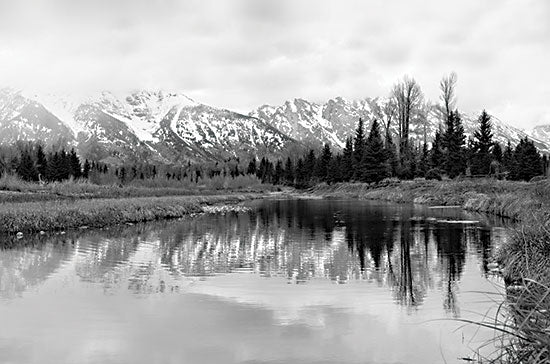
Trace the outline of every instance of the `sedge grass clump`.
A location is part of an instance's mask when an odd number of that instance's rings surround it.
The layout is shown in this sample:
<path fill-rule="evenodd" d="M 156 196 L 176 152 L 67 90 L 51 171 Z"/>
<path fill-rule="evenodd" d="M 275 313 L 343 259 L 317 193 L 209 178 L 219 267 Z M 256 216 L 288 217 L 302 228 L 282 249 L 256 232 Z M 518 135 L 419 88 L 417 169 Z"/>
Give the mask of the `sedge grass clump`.
<path fill-rule="evenodd" d="M 507 364 L 546 364 L 550 363 L 550 286 L 530 279 L 523 279 L 507 286 L 505 295 L 494 318 L 487 317 L 480 321 L 460 320 L 469 323 L 494 330 L 494 336 L 477 350 L 476 362 L 480 363 Z M 478 353 L 487 346 L 494 349 L 483 356 Z"/>
<path fill-rule="evenodd" d="M 506 295 L 503 300 L 502 307 L 506 314 L 500 316 L 487 326 L 492 327 L 501 335 L 495 335 L 495 340 L 499 342 L 499 350 L 489 359 L 482 362 L 507 363 L 550 363 L 550 230 L 545 212 L 531 214 L 529 219 L 525 218 L 512 232 L 509 240 L 498 249 L 497 256 L 500 264 L 504 267 L 503 274 L 506 285 Z"/>
<path fill-rule="evenodd" d="M 221 203 L 234 203 L 257 197 L 253 194 L 231 194 L 229 195 L 194 196 L 139 197 L 115 199 L 67 200 L 22 203 L 10 203 L 0 204 L 0 233 L 34 232 L 71 229 L 83 226 L 100 227 L 131 222 L 138 222 L 182 217 L 190 213 L 202 211 L 202 205 Z"/>

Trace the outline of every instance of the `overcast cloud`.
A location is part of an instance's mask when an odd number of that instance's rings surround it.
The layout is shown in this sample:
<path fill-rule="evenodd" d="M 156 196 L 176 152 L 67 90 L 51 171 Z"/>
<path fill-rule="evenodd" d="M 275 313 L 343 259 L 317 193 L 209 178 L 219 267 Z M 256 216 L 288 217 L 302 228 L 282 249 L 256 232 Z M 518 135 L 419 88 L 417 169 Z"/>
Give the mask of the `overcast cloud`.
<path fill-rule="evenodd" d="M 457 72 L 459 81 L 457 90 L 460 110 L 477 113 L 483 108 L 514 125 L 526 128 L 550 121 L 550 2 L 517 0 L 407 1 L 320 1 L 205 0 L 189 1 L 163 0 L 101 0 L 87 1 L 65 0 L 0 0 L 0 85 L 46 92 L 71 92 L 86 93 L 106 89 L 118 92 L 147 88 L 181 91 L 201 102 L 245 112 L 263 104 L 280 104 L 285 100 L 299 97 L 321 102 L 337 96 L 354 99 L 387 95 L 392 84 L 405 74 L 416 77 L 428 98 L 437 100 L 439 78 L 451 71 Z"/>

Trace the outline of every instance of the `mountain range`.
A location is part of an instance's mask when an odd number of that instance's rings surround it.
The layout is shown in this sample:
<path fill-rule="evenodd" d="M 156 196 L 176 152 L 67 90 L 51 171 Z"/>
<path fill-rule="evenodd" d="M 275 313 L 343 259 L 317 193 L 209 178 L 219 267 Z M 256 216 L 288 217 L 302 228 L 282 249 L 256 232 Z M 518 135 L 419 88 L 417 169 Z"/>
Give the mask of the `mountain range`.
<path fill-rule="evenodd" d="M 63 143 L 76 146 L 82 157 L 114 163 L 131 159 L 165 163 L 177 163 L 224 160 L 230 158 L 268 157 L 273 158 L 286 157 L 328 143 L 335 148 L 342 148 L 347 137 L 353 135 L 359 118 L 364 118 L 367 127 L 374 118 L 383 121 L 387 120 L 383 111 L 387 100 L 380 98 L 368 98 L 352 101 L 338 97 L 321 104 L 301 99 L 289 100 L 279 106 L 263 105 L 251 111 L 248 115 L 199 103 L 181 93 L 143 90 L 121 95 L 105 92 L 82 97 L 27 93 L 5 88 L 0 90 L 0 144 L 13 143 L 19 140 L 42 140 L 48 144 Z M 542 152 L 550 153 L 550 126 L 541 126 L 528 133 L 492 117 L 494 139 L 504 145 L 509 141 L 514 145 L 528 135 Z M 426 104 L 418 117 L 411 121 L 411 137 L 415 143 L 421 143 L 425 136 L 429 142 L 441 124 L 437 105 Z M 477 126 L 477 115 L 462 114 L 466 135 L 472 135 Z"/>

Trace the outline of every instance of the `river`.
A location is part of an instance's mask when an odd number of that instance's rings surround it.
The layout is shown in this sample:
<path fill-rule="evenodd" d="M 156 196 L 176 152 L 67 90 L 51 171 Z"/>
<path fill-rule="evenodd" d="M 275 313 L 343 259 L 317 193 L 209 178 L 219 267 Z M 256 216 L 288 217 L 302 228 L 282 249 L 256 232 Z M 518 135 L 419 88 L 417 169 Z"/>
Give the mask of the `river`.
<path fill-rule="evenodd" d="M 247 203 L 248 211 L 200 215 L 179 220 L 32 237 L 20 240 L 16 248 L 0 248 L 0 363 L 336 363 L 462 363 L 495 334 L 455 319 L 479 320 L 494 316 L 499 302 L 502 283 L 488 268 L 492 251 L 508 237 L 501 221 L 484 215 L 472 215 L 456 209 L 349 200 L 260 200 Z M 489 353 L 493 346 L 487 345 L 482 350 Z"/>

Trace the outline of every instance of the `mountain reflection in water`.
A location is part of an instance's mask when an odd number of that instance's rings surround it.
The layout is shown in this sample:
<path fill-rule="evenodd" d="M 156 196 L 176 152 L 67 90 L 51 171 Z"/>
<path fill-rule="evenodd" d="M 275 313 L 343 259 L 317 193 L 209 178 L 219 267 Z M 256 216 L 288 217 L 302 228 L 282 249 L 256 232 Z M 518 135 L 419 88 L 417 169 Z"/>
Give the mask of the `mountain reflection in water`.
<path fill-rule="evenodd" d="M 4 297 L 12 297 L 41 282 L 69 261 L 74 261 L 75 274 L 83 281 L 102 285 L 106 293 L 127 289 L 136 294 L 178 291 L 195 279 L 232 272 L 253 272 L 265 277 L 285 277 L 291 284 L 302 284 L 315 279 L 327 279 L 340 284 L 355 280 L 365 281 L 389 288 L 395 303 L 411 308 L 421 305 L 429 289 L 443 286 L 445 293 L 443 308 L 459 316 L 456 293 L 468 250 L 474 250 L 479 260 L 480 274 L 488 274 L 487 264 L 492 245 L 491 239 L 504 239 L 504 231 L 484 226 L 487 221 L 474 224 L 449 224 L 447 219 L 464 219 L 464 213 L 456 210 L 433 210 L 405 205 L 361 204 L 351 201 L 326 201 L 278 200 L 254 203 L 255 209 L 248 213 L 208 214 L 175 222 L 165 222 L 46 238 L 38 237 L 19 248 L 3 250 L 0 255 L 0 294 Z"/>
<path fill-rule="evenodd" d="M 497 292 L 498 279 L 488 274 L 487 263 L 492 249 L 507 235 L 499 222 L 453 209 L 438 209 L 361 201 L 293 200 L 266 200 L 250 202 L 251 211 L 220 215 L 208 214 L 178 220 L 116 227 L 105 230 L 67 232 L 62 235 L 28 237 L 13 244 L 5 239 L 0 258 L 0 362 L 15 363 L 217 363 L 415 363 L 457 362 L 456 358 L 467 356 L 493 334 L 452 321 L 437 320 L 454 317 L 477 319 L 497 305 L 475 291 Z M 480 220 L 476 223 L 457 223 L 458 220 Z"/>

